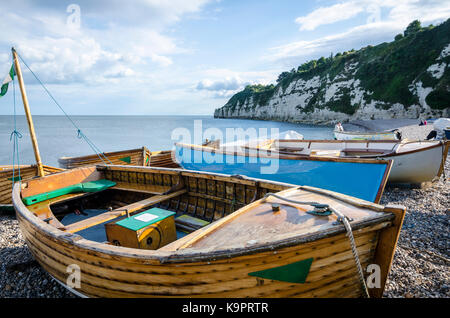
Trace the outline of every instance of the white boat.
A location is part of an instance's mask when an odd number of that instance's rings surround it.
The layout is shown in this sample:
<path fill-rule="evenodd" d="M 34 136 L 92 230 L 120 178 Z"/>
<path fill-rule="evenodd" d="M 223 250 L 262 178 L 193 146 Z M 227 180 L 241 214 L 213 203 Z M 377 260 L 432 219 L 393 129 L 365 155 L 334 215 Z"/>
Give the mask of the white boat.
<path fill-rule="evenodd" d="M 401 140 L 401 133 L 396 129 L 390 131 L 376 132 L 365 132 L 349 131 L 345 131 L 341 124 L 339 123 L 335 125 L 334 131 L 334 135 L 336 140 Z"/>
<path fill-rule="evenodd" d="M 401 138 L 398 131 L 378 132 L 371 132 L 365 133 L 361 132 L 339 131 L 334 130 L 334 135 L 336 139 L 337 140 L 400 140 Z"/>
<path fill-rule="evenodd" d="M 246 145 L 246 149 L 258 148 L 267 151 L 275 151 L 283 155 L 316 157 L 324 156 L 328 157 L 374 159 L 393 159 L 393 164 L 388 179 L 388 183 L 403 184 L 420 184 L 426 182 L 431 182 L 442 175 L 450 144 L 450 140 L 418 141 L 405 141 L 353 140 L 278 140 L 272 143 L 267 141 L 255 147 Z"/>

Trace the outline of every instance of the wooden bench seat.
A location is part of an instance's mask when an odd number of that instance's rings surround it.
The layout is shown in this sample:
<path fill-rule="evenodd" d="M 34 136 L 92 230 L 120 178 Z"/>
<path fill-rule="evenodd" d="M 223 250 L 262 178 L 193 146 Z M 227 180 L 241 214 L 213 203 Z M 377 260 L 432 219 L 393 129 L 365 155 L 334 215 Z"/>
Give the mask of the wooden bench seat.
<path fill-rule="evenodd" d="M 161 194 L 167 192 L 170 188 L 170 186 L 156 185 L 148 184 L 126 183 L 128 182 L 116 182 L 116 185 L 111 188 L 112 189 L 137 192 L 152 194 Z"/>
<path fill-rule="evenodd" d="M 65 226 L 59 229 L 72 233 L 74 233 L 85 229 L 111 220 L 116 218 L 127 214 L 127 212 L 131 214 L 131 213 L 139 210 L 178 196 L 184 194 L 188 190 L 184 189 L 164 195 L 156 195 L 151 197 L 119 208 L 111 211 L 106 212 L 101 214 L 78 222 Z"/>

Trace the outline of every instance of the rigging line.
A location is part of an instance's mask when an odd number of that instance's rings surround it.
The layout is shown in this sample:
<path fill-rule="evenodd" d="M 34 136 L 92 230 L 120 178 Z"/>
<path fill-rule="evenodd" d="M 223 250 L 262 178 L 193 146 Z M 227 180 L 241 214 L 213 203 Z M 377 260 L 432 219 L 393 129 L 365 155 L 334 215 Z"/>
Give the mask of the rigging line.
<path fill-rule="evenodd" d="M 18 179 L 20 184 L 21 182 L 20 161 L 19 146 L 19 141 L 18 139 L 22 138 L 22 134 L 21 133 L 17 131 L 16 114 L 16 96 L 15 79 L 13 75 L 12 81 L 13 90 L 13 94 L 14 124 L 14 129 L 10 136 L 10 142 L 12 138 L 14 138 L 13 143 L 13 167 L 12 184 L 12 188 L 14 188 L 15 180 L 15 160 L 17 156 L 18 175 Z M 12 66 L 14 68 L 14 60 Z M 14 76 L 16 72 L 14 69 L 14 70 Z M 13 61 L 13 56 L 12 59 Z"/>
<path fill-rule="evenodd" d="M 44 89 L 48 95 L 64 114 L 66 117 L 72 124 L 77 130 L 80 134 L 81 130 L 65 111 L 61 106 L 56 100 L 47 88 L 39 78 L 31 69 L 18 52 L 16 50 L 16 52 L 20 59 Z M 97 155 L 102 156 L 111 164 L 113 164 L 100 149 L 91 141 L 82 133 L 83 138 Z M 106 163 L 102 158 L 102 160 L 106 165 Z"/>

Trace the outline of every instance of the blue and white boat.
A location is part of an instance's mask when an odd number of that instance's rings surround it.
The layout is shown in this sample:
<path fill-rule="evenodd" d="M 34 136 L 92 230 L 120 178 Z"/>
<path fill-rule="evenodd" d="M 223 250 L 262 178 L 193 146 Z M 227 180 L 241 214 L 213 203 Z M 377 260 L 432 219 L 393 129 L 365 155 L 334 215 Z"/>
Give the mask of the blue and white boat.
<path fill-rule="evenodd" d="M 237 151 L 221 146 L 196 145 L 175 143 L 175 159 L 183 168 L 191 170 L 215 172 L 236 175 L 244 175 L 250 177 L 294 184 L 312 186 L 337 192 L 372 202 L 378 203 L 384 190 L 392 164 L 392 160 L 365 159 L 353 158 L 338 158 L 326 153 L 317 152 L 316 155 L 302 156 L 261 149 L 243 149 L 238 146 Z"/>

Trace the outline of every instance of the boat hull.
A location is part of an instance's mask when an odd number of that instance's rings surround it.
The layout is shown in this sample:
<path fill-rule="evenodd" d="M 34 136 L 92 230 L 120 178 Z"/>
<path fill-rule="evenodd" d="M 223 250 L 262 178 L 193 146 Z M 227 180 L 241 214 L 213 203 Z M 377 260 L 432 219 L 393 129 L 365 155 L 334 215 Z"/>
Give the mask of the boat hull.
<path fill-rule="evenodd" d="M 38 176 L 38 169 L 36 165 L 23 165 L 19 166 L 14 166 L 14 170 L 12 166 L 0 166 L 0 209 L 12 209 L 12 203 L 11 196 L 13 181 L 27 181 Z M 43 168 L 46 175 L 63 171 L 64 169 L 48 166 L 43 165 Z"/>
<path fill-rule="evenodd" d="M 38 262 L 53 278 L 80 296 L 93 297 L 204 297 L 212 298 L 251 297 L 361 297 L 363 293 L 345 230 L 341 227 L 334 232 L 313 238 L 300 236 L 272 244 L 249 246 L 242 248 L 221 250 L 220 246 L 214 249 L 158 250 L 142 250 L 104 244 L 87 240 L 76 234 L 69 233 L 54 227 L 36 216 L 22 201 L 18 183 L 13 190 L 13 200 L 20 229 L 32 254 Z M 392 260 L 405 211 L 399 207 L 383 207 L 376 205 L 377 212 L 386 217 L 375 223 L 360 223 L 354 230 L 355 242 L 363 269 L 370 264 L 380 264 L 380 288 L 369 289 L 371 296 L 381 297 Z M 213 186 L 218 192 L 214 194 L 219 198 L 219 191 L 228 198 L 228 188 L 242 189 L 244 193 L 255 187 L 259 198 L 267 192 L 295 188 L 291 185 L 272 183 L 263 180 L 241 179 L 223 175 L 198 176 L 202 173 L 177 170 L 165 171 L 161 176 L 165 183 L 177 183 L 180 177 L 185 178 L 189 194 L 203 183 L 209 189 Z M 254 277 L 255 272 L 304 261 L 313 259 L 305 282 L 297 283 Z M 132 176 L 143 174 L 145 180 L 157 170 L 148 168 L 128 169 L 107 166 L 102 170 L 108 178 L 134 180 Z M 29 185 L 28 191 L 34 191 L 36 187 L 53 184 L 57 181 L 68 182 L 66 175 L 74 176 L 76 171 L 71 170 L 51 179 L 42 178 Z M 96 172 L 83 168 L 72 182 L 91 178 Z M 74 278 L 74 272 L 79 272 L 79 285 Z M 220 209 L 218 204 L 212 204 L 213 209 Z M 366 206 L 376 206 L 366 202 L 361 203 Z M 244 203 L 251 198 L 244 196 Z M 237 195 L 236 202 L 243 196 Z M 208 201 L 216 197 L 210 195 Z"/>
<path fill-rule="evenodd" d="M 243 154 L 212 153 L 203 150 L 177 144 L 175 153 L 177 161 L 183 168 L 191 170 L 215 172 L 230 174 L 236 174 L 299 185 L 307 185 L 338 192 L 372 202 L 379 202 L 389 173 L 391 161 L 383 161 L 375 162 L 355 160 L 337 160 L 322 158 L 275 158 L 271 159 L 258 156 L 247 156 Z"/>
<path fill-rule="evenodd" d="M 393 184 L 401 183 L 412 184 L 420 184 L 426 182 L 431 182 L 442 174 L 443 168 L 446 160 L 449 143 L 434 147 L 432 147 L 418 151 L 401 154 L 401 153 L 389 156 L 394 162 L 388 179 L 388 183 Z"/>
<path fill-rule="evenodd" d="M 291 141 L 285 140 L 280 142 L 280 146 L 286 148 L 293 147 L 303 150 L 297 153 L 308 157 L 313 152 L 328 151 L 329 155 L 338 158 L 358 158 L 362 160 L 369 159 L 390 159 L 394 161 L 388 179 L 388 183 L 393 184 L 419 184 L 427 182 L 431 182 L 442 175 L 448 152 L 450 141 L 372 141 L 350 140 L 346 141 L 336 140 L 309 140 Z"/>

